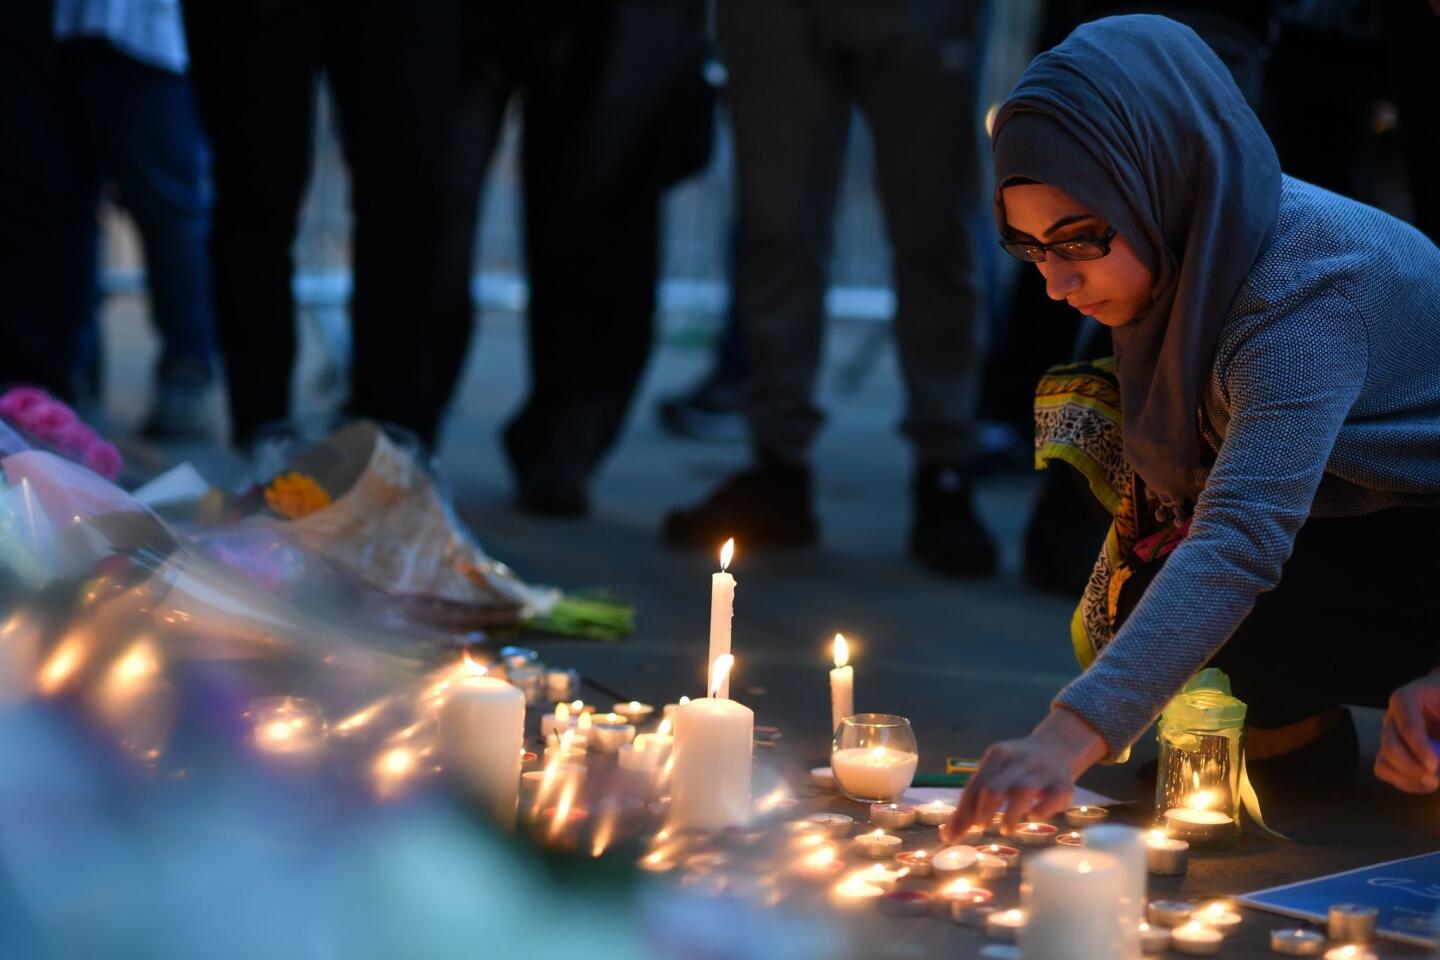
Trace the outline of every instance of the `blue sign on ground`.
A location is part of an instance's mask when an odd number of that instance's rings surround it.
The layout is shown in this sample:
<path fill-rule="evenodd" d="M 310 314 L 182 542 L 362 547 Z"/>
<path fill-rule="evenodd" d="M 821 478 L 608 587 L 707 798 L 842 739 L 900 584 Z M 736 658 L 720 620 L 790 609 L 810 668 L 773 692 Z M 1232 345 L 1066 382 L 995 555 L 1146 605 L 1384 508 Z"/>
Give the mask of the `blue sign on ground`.
<path fill-rule="evenodd" d="M 1241 897 L 1240 902 L 1251 907 L 1324 923 L 1328 920 L 1329 906 L 1339 903 L 1357 903 L 1375 907 L 1379 910 L 1378 929 L 1382 936 L 1427 947 L 1435 943 L 1433 919 L 1440 908 L 1440 853 L 1432 853 L 1252 893 Z"/>

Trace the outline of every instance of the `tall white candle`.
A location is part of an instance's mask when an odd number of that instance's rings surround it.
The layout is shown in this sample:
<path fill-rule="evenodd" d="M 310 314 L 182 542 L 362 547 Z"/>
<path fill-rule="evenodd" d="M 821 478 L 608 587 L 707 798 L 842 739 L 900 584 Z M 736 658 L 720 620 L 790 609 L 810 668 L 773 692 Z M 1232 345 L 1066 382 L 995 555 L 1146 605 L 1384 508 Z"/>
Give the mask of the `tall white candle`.
<path fill-rule="evenodd" d="M 520 689 L 500 680 L 481 675 L 471 675 L 452 682 L 439 713 L 440 747 L 446 768 L 457 776 L 465 786 L 487 799 L 501 825 L 513 826 L 518 796 L 526 696 Z"/>
<path fill-rule="evenodd" d="M 1148 853 L 1146 835 L 1139 829 L 1118 825 L 1101 824 L 1088 829 L 1084 835 L 1085 846 L 1091 850 L 1104 852 L 1116 858 L 1122 871 L 1123 892 L 1117 902 L 1121 939 L 1125 952 L 1122 956 L 1139 956 L 1141 951 L 1139 926 L 1144 919 L 1144 904 L 1147 892 L 1148 874 L 1147 863 Z"/>
<path fill-rule="evenodd" d="M 1125 873 L 1118 859 L 1111 854 L 1085 849 L 1058 847 L 1033 854 L 1024 866 L 1025 878 L 1031 889 L 1029 921 L 1019 934 L 1019 945 L 1024 956 L 1033 960 L 1086 960 L 1132 956 L 1126 951 L 1115 903 L 1126 893 Z"/>
<path fill-rule="evenodd" d="M 854 703 L 853 694 L 854 674 L 853 667 L 849 665 L 848 645 L 844 636 L 838 632 L 834 639 L 833 650 L 834 668 L 830 673 L 830 680 L 832 707 L 832 717 L 831 728 L 832 734 L 839 728 L 842 718 L 854 715 Z"/>
<path fill-rule="evenodd" d="M 720 552 L 721 571 L 712 575 L 712 586 L 708 665 L 713 665 L 723 656 L 730 654 L 731 648 L 733 609 L 736 582 L 734 577 L 728 573 L 728 566 L 734 556 L 734 538 L 726 541 Z M 729 680 L 728 672 L 718 692 L 718 698 L 725 699 L 729 697 Z"/>
<path fill-rule="evenodd" d="M 682 705 L 674 713 L 673 769 L 671 775 L 671 818 L 677 828 L 717 830 L 746 823 L 751 813 L 751 785 L 754 712 L 743 705 L 716 695 L 734 658 L 727 654 L 720 659 L 712 672 L 711 696 Z"/>

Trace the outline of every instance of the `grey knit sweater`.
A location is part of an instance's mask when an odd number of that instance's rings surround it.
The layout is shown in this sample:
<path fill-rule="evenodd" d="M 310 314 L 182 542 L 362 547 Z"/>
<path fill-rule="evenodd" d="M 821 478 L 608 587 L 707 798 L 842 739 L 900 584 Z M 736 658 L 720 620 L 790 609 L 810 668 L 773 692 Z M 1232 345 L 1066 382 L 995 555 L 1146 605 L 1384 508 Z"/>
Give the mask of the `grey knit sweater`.
<path fill-rule="evenodd" d="M 1374 209 L 1286 176 L 1276 230 L 1230 307 L 1199 416 L 1202 436 L 1218 454 L 1197 502 L 1189 536 L 1175 549 L 1115 638 L 1086 672 L 1061 691 L 1055 702 L 1079 714 L 1100 733 L 1114 754 L 1134 742 L 1179 688 L 1218 651 L 1248 614 L 1259 594 L 1276 587 L 1298 530 L 1309 516 L 1355 516 L 1402 504 L 1440 502 L 1440 250 L 1413 227 Z"/>

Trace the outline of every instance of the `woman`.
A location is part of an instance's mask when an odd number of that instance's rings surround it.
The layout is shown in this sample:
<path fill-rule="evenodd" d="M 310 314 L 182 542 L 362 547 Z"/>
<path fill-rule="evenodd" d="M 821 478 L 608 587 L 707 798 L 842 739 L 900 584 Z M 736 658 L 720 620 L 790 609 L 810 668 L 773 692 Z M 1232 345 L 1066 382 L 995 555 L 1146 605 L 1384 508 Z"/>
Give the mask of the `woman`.
<path fill-rule="evenodd" d="M 1050 293 L 1111 328 L 1116 359 L 1089 372 L 1113 380 L 1121 445 L 1115 446 L 1116 530 L 1087 597 L 1090 616 L 1076 618 L 1082 653 L 1099 652 L 1030 736 L 990 747 L 950 826 L 957 831 L 1004 808 L 1010 823 L 1063 810 L 1078 776 L 1098 760 L 1123 754 L 1188 678 L 1209 662 L 1230 672 L 1236 695 L 1250 704 L 1250 757 L 1281 757 L 1347 733 L 1353 772 L 1353 727 L 1340 704 L 1391 700 L 1376 773 L 1402 789 L 1424 793 L 1440 786 L 1425 721 L 1440 733 L 1440 629 L 1425 623 L 1423 605 L 1436 567 L 1398 548 L 1440 535 L 1440 251 L 1417 231 L 1381 212 L 1282 175 L 1273 146 L 1221 63 L 1190 29 L 1158 16 L 1130 16 L 1091 22 L 1032 63 L 995 119 L 996 211 L 1004 247 L 1041 270 Z M 1093 396 L 1085 409 L 1109 409 Z"/>

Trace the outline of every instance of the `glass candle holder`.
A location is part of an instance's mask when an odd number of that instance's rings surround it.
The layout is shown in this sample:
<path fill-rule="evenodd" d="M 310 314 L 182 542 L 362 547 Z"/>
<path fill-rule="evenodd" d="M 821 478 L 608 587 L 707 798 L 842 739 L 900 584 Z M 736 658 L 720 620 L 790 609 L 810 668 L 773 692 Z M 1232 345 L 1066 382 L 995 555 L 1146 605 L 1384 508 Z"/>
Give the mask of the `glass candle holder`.
<path fill-rule="evenodd" d="M 863 713 L 843 718 L 837 728 L 832 747 L 831 765 L 837 786 L 850 799 L 868 803 L 897 801 L 911 784 L 918 765 L 918 747 L 909 720 L 895 715 Z"/>
<path fill-rule="evenodd" d="M 1240 775 L 1244 738 L 1245 704 L 1231 695 L 1227 676 L 1218 670 L 1208 669 L 1200 673 L 1167 705 L 1158 725 L 1160 752 L 1156 791 L 1156 816 L 1170 836 L 1195 846 L 1221 846 L 1234 841 L 1240 835 Z"/>

